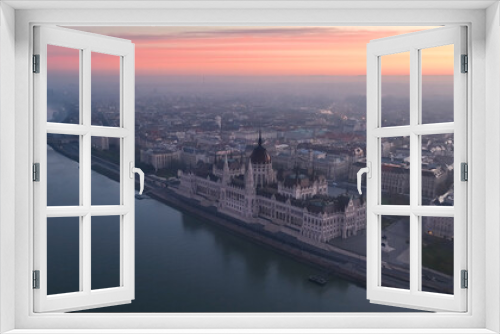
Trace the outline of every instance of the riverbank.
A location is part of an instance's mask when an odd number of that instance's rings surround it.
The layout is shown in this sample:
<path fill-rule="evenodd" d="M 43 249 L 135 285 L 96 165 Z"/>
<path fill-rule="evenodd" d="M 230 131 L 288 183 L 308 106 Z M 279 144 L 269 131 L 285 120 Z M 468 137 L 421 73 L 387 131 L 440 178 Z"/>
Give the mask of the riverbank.
<path fill-rule="evenodd" d="M 294 260 L 315 268 L 321 271 L 323 277 L 328 279 L 337 276 L 364 288 L 366 284 L 366 259 L 361 255 L 330 245 L 325 244 L 316 245 L 298 239 L 294 236 L 280 231 L 271 231 L 262 223 L 248 223 L 219 212 L 216 207 L 207 207 L 195 200 L 183 197 L 171 189 L 154 187 L 146 175 L 145 193 L 160 202 L 196 217 L 201 221 L 221 228 L 228 232 L 265 247 L 269 248 Z M 382 275 L 384 276 L 384 285 L 399 288 L 408 288 L 408 270 L 392 264 L 390 268 L 384 268 Z M 119 171 L 100 159 L 93 159 L 92 170 L 117 182 L 120 178 Z M 72 147 L 54 147 L 54 150 L 70 159 L 78 161 L 78 157 Z M 426 283 L 437 291 L 442 288 L 440 281 Z M 136 190 L 140 186 L 136 179 Z"/>
<path fill-rule="evenodd" d="M 156 188 L 149 186 L 146 177 L 145 192 L 152 198 L 162 203 L 180 210 L 197 218 L 204 222 L 217 226 L 232 234 L 242 237 L 258 245 L 266 247 L 295 260 L 308 265 L 322 272 L 324 277 L 329 279 L 335 276 L 345 279 L 365 289 L 366 283 L 366 260 L 358 256 L 350 256 L 341 251 L 328 251 L 301 241 L 296 238 L 281 232 L 276 233 L 266 230 L 262 224 L 250 224 L 219 212 L 215 207 L 204 207 L 195 200 L 184 198 L 169 188 Z M 107 165 L 100 164 L 98 160 L 94 160 L 91 169 L 119 183 L 120 177 L 119 171 L 111 168 Z M 79 161 L 79 156 L 69 147 L 50 145 L 54 150 L 72 160 Z M 391 279 L 394 287 L 404 286 L 405 282 L 400 282 L 397 275 Z M 140 187 L 136 179 L 136 190 Z"/>
<path fill-rule="evenodd" d="M 295 260 L 313 267 L 322 271 L 322 276 L 328 280 L 335 276 L 346 280 L 361 287 L 366 288 L 366 260 L 363 256 L 335 247 L 322 248 L 302 241 L 288 234 L 281 232 L 270 232 L 264 225 L 257 223 L 248 223 L 218 212 L 216 207 L 205 207 L 195 200 L 183 197 L 171 189 L 163 189 L 153 189 L 148 193 L 151 197 L 169 206 L 173 207 L 206 223 L 215 225 L 233 234 L 243 237 L 252 242 L 271 249 Z M 409 272 L 408 268 L 401 267 L 392 263 L 382 269 L 384 286 L 404 289 L 408 289 L 408 283 Z M 437 280 L 425 282 L 426 291 L 451 293 L 452 289 L 446 281 Z"/>
<path fill-rule="evenodd" d="M 335 254 L 302 242 L 295 238 L 283 233 L 273 233 L 265 230 L 263 225 L 259 224 L 250 224 L 217 212 L 216 208 L 205 208 L 195 201 L 182 197 L 169 189 L 154 189 L 149 192 L 149 196 L 161 202 L 191 215 L 209 224 L 214 224 L 228 232 L 245 238 L 259 245 L 271 248 L 271 249 L 324 272 L 324 277 L 329 278 L 336 276 L 346 279 L 355 284 L 364 288 L 366 283 L 366 262 L 355 257 L 350 257 L 343 254 Z"/>

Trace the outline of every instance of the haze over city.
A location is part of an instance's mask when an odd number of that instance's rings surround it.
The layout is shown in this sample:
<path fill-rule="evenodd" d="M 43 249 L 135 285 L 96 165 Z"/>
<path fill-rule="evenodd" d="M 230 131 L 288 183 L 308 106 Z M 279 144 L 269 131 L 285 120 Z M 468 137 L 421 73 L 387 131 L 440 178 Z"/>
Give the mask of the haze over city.
<path fill-rule="evenodd" d="M 371 40 L 432 28 L 428 27 L 69 27 L 75 29 L 131 40 L 135 45 L 136 96 L 135 107 L 136 165 L 146 172 L 146 196 L 137 198 L 137 207 L 144 206 L 142 199 L 155 199 L 185 214 L 193 215 L 201 225 L 206 220 L 267 244 L 320 270 L 321 274 L 308 276 L 313 283 L 324 285 L 339 273 L 350 282 L 363 286 L 365 277 L 366 236 L 365 199 L 355 191 L 356 172 L 366 165 L 366 46 Z M 422 51 L 422 119 L 424 123 L 453 122 L 453 46 L 444 46 Z M 48 122 L 79 123 L 79 51 L 51 46 L 48 50 Z M 453 205 L 453 134 L 422 136 L 422 201 L 431 205 Z M 92 125 L 120 126 L 120 66 L 119 57 L 92 53 Z M 408 125 L 409 119 L 409 57 L 407 53 L 382 58 L 382 126 Z M 409 137 L 393 137 L 381 141 L 383 204 L 409 204 Z M 453 222 L 425 218 L 425 237 L 430 246 L 424 254 L 443 253 L 444 257 L 429 256 L 424 264 L 435 271 L 424 278 L 429 291 L 451 293 L 453 285 L 452 274 Z M 383 283 L 393 287 L 408 288 L 409 223 L 405 217 L 384 217 L 383 221 L 383 260 L 392 265 Z M 113 138 L 92 138 L 92 169 L 114 180 L 119 180 L 120 141 Z M 78 160 L 78 136 L 53 135 L 47 140 L 52 149 L 71 159 Z M 147 263 L 147 246 L 162 251 L 164 245 L 143 240 L 136 247 Z M 216 305 L 187 305 L 182 311 L 195 309 L 232 311 L 222 302 Z M 142 296 L 130 306 L 133 311 L 144 312 L 146 305 Z M 161 311 L 175 311 L 175 305 L 155 305 Z M 222 256 L 213 249 L 200 249 L 201 253 Z M 181 272 L 194 263 L 178 262 Z M 276 304 L 274 311 L 289 310 L 285 304 Z M 147 286 L 147 276 L 137 281 L 142 288 Z M 266 305 L 255 306 L 250 302 L 252 311 L 260 311 Z M 144 214 L 136 222 L 155 219 Z M 59 189 L 50 188 L 49 193 L 59 196 Z M 307 299 L 311 290 L 298 291 Z M 246 251 L 250 259 L 254 254 L 250 246 Z M 236 274 L 223 266 L 225 275 Z M 183 224 L 172 214 L 172 221 Z"/>

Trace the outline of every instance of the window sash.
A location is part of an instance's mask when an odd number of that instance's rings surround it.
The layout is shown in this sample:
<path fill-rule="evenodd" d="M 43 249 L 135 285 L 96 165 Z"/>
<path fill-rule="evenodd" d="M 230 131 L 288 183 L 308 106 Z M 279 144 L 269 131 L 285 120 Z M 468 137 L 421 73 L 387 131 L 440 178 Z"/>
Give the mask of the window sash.
<path fill-rule="evenodd" d="M 467 268 L 467 232 L 466 221 L 467 217 L 466 184 L 460 180 L 460 162 L 467 162 L 466 145 L 467 76 L 461 73 L 461 54 L 466 54 L 466 27 L 451 26 L 371 41 L 367 46 L 367 162 L 371 164 L 371 178 L 367 178 L 367 295 L 371 302 L 426 310 L 467 311 L 467 289 L 461 289 L 460 271 Z M 454 44 L 454 123 L 420 124 L 420 50 L 450 44 Z M 421 279 L 421 216 L 454 217 L 454 295 L 449 295 L 420 291 Z M 421 187 L 421 135 L 454 133 L 454 188 L 455 198 L 453 207 L 433 207 L 420 205 Z M 410 122 L 409 126 L 381 127 L 381 56 L 410 51 Z M 381 215 L 401 215 L 410 217 L 410 290 L 405 290 L 385 287 L 381 286 L 382 265 L 381 256 Z M 381 139 L 395 136 L 410 136 L 410 205 L 381 205 Z"/>
<path fill-rule="evenodd" d="M 131 302 L 134 296 L 134 180 L 129 177 L 129 163 L 134 161 L 134 45 L 129 41 L 56 27 L 39 26 L 35 27 L 34 46 L 34 54 L 40 54 L 40 73 L 34 74 L 34 161 L 40 163 L 40 182 L 34 183 L 34 270 L 40 270 L 40 289 L 34 289 L 34 312 L 60 311 L 61 312 L 85 309 Z M 80 124 L 71 124 L 47 122 L 47 45 L 52 45 L 80 50 L 79 92 L 79 102 Z M 79 258 L 79 291 L 70 293 L 47 295 L 47 221 L 48 217 L 79 217 L 79 241 L 80 245 Z M 47 134 L 62 134 L 79 136 L 79 206 L 47 206 Z M 95 290 L 91 290 L 91 216 L 108 216 L 120 215 L 120 287 Z M 115 55 L 120 57 L 120 127 L 91 126 L 91 52 Z M 91 205 L 91 136 L 120 138 L 120 205 Z"/>

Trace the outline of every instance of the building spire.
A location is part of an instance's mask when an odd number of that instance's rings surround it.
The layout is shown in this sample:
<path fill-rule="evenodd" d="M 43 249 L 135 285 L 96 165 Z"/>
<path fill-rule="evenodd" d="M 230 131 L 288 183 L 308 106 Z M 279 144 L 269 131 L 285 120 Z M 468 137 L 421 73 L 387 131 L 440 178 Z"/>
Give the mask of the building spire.
<path fill-rule="evenodd" d="M 230 180 L 231 179 L 230 174 L 227 157 L 227 154 L 226 154 L 223 168 L 222 179 L 222 183 L 225 184 L 229 184 Z"/>
<path fill-rule="evenodd" d="M 261 146 L 262 146 L 262 142 L 261 129 L 259 129 L 259 134 L 258 145 Z"/>
<path fill-rule="evenodd" d="M 251 161 L 249 159 L 247 169 L 245 174 L 245 182 L 247 190 L 253 189 L 254 187 L 254 182 L 253 167 Z"/>

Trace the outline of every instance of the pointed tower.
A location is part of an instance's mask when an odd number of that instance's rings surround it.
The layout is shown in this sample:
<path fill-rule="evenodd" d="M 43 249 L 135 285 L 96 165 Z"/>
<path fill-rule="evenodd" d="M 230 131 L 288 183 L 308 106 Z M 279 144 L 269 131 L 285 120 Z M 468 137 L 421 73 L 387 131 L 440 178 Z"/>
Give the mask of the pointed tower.
<path fill-rule="evenodd" d="M 253 192 L 254 186 L 254 180 L 253 169 L 251 161 L 249 159 L 248 165 L 246 169 L 245 176 L 245 189 L 248 191 L 252 190 Z"/>
<path fill-rule="evenodd" d="M 296 186 L 299 185 L 299 169 L 300 171 L 298 164 L 295 164 L 294 170 L 295 174 L 295 184 Z"/>
<path fill-rule="evenodd" d="M 216 174 L 217 162 L 217 152 L 215 152 L 214 157 L 214 162 L 212 166 L 212 174 Z"/>
<path fill-rule="evenodd" d="M 226 154 L 223 168 L 222 183 L 225 184 L 229 184 L 230 180 L 230 175 L 227 156 Z"/>
<path fill-rule="evenodd" d="M 241 151 L 240 156 L 240 161 L 239 159 L 240 165 L 240 172 L 241 174 L 245 174 L 246 170 L 245 164 L 244 161 L 244 156 L 243 151 Z"/>
<path fill-rule="evenodd" d="M 258 213 L 258 210 L 256 198 L 256 190 L 254 182 L 254 177 L 253 168 L 251 160 L 249 160 L 248 165 L 246 169 L 245 175 L 246 209 L 245 215 L 249 218 L 256 217 Z"/>

